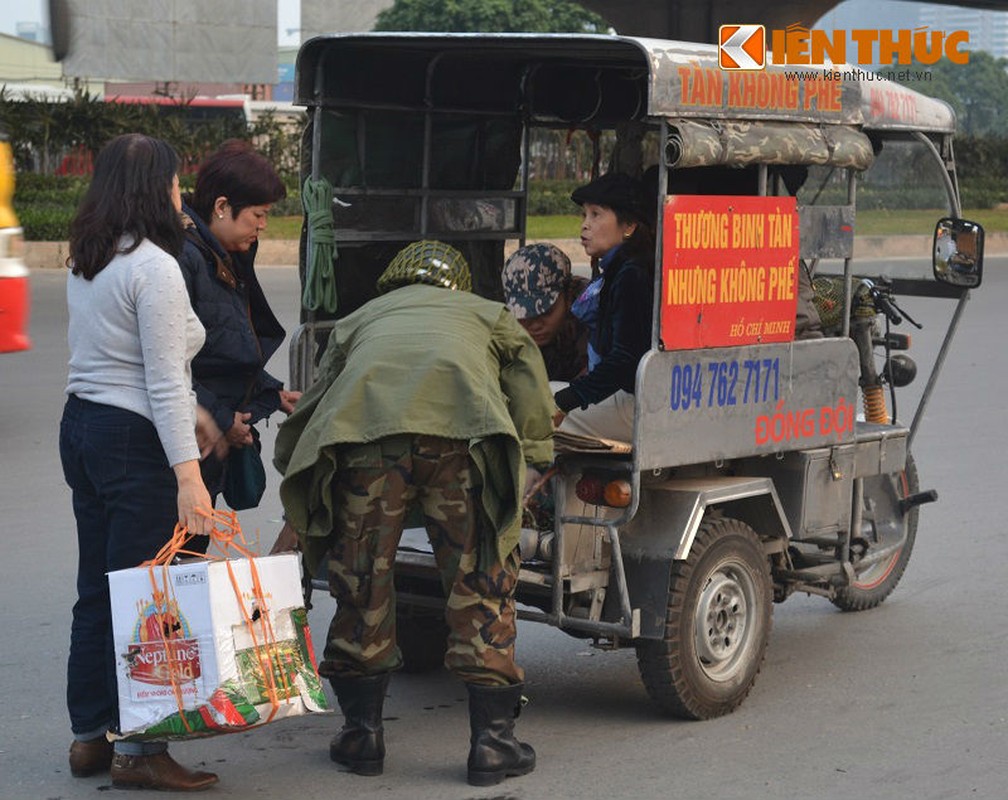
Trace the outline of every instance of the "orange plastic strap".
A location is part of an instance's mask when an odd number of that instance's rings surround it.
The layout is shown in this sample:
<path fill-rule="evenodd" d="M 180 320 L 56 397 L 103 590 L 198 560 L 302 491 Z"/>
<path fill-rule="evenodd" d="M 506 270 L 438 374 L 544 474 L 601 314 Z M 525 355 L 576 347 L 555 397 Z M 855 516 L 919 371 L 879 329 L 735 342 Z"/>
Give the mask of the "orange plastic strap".
<path fill-rule="evenodd" d="M 166 667 L 183 725 L 190 734 L 192 729 L 185 715 L 182 688 L 183 680 L 177 657 L 168 637 L 166 622 L 172 620 L 171 609 L 177 606 L 167 568 L 178 555 L 189 555 L 225 561 L 232 586 L 262 672 L 272 710 L 265 722 L 271 721 L 279 710 L 281 690 L 285 698 L 291 696 L 291 687 L 278 650 L 268 606 L 255 560 L 256 556 L 246 542 L 235 512 L 212 509 L 210 513 L 199 511 L 214 522 L 210 537 L 225 557 L 210 556 L 184 548 L 193 537 L 185 526 L 177 524 L 170 538 L 154 557 L 139 566 L 147 568 L 150 576 L 158 633 L 164 650 Z M 230 561 L 226 555 L 244 557 L 249 561 L 252 584 L 252 594 L 259 613 L 257 620 L 253 620 L 247 608 Z M 159 566 L 162 577 L 162 589 L 158 585 L 156 571 Z M 280 675 L 281 685 L 279 692 L 275 675 Z"/>
<path fill-rule="evenodd" d="M 277 664 L 277 672 L 281 678 L 285 697 L 289 696 L 290 688 L 286 674 L 282 667 L 266 601 L 261 582 L 254 560 L 249 558 L 253 592 L 259 614 L 257 620 L 253 620 L 243 600 L 240 588 L 233 570 L 231 561 L 226 562 L 233 589 L 244 619 L 246 628 L 252 639 L 254 652 L 264 677 L 265 684 L 272 710 L 265 722 L 270 722 L 279 710 L 280 699 L 273 667 Z"/>
<path fill-rule="evenodd" d="M 174 649 L 169 638 L 167 622 L 171 621 L 171 609 L 178 606 L 172 588 L 167 564 L 161 567 L 164 590 L 159 589 L 155 573 L 156 565 L 151 563 L 148 567 L 153 592 L 152 597 L 158 634 L 164 650 L 166 667 L 178 708 L 181 721 L 188 732 L 193 732 L 184 713 L 184 707 L 181 682 L 181 672 Z"/>
<path fill-rule="evenodd" d="M 201 509 L 197 512 L 214 522 L 209 537 L 222 553 L 234 552 L 245 558 L 255 557 L 244 537 L 235 512 L 215 509 L 208 512 Z M 176 526 L 171 537 L 152 559 L 144 562 L 139 566 L 160 565 L 170 564 L 178 555 L 190 555 L 196 557 L 221 560 L 220 558 L 195 551 L 184 549 L 194 536 L 185 526 L 180 523 Z"/>

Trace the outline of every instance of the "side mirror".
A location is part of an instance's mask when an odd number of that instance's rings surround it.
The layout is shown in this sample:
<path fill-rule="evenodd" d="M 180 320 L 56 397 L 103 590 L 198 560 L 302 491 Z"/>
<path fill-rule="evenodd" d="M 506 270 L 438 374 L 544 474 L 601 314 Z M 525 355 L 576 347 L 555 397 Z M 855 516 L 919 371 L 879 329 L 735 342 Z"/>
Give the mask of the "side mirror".
<path fill-rule="evenodd" d="M 936 280 L 953 285 L 969 288 L 976 288 L 981 284 L 984 235 L 983 227 L 977 223 L 956 218 L 944 217 L 937 222 L 933 240 L 933 273 Z"/>

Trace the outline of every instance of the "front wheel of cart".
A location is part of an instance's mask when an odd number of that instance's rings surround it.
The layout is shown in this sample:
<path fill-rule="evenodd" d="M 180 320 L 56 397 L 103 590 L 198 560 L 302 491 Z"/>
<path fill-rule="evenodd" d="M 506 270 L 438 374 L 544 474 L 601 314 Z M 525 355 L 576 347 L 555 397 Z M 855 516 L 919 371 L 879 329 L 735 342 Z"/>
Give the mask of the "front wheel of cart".
<path fill-rule="evenodd" d="M 637 647 L 638 666 L 646 691 L 664 712 L 686 719 L 709 719 L 726 714 L 737 708 L 748 694 L 762 665 L 772 623 L 772 587 L 769 564 L 758 535 L 751 527 L 735 519 L 715 517 L 703 520 L 687 559 L 673 562 L 664 634 L 661 640 L 642 640 Z"/>

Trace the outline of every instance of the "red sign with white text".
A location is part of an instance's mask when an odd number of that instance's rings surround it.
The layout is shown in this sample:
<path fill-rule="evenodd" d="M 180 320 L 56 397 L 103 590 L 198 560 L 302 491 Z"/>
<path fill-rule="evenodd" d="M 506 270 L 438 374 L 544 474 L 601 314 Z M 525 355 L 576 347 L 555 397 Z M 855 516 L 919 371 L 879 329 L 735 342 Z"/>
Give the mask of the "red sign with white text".
<path fill-rule="evenodd" d="M 666 198 L 663 216 L 661 339 L 664 350 L 674 350 L 793 341 L 798 285 L 799 228 L 795 197 L 703 196 L 678 195 Z"/>

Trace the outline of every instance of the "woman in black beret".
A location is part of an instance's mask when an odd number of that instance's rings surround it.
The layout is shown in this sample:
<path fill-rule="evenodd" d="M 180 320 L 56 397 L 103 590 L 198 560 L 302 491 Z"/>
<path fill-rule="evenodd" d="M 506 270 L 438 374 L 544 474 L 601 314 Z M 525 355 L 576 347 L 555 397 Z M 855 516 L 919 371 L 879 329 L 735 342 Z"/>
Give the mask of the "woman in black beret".
<path fill-rule="evenodd" d="M 601 273 L 575 302 L 572 311 L 590 328 L 588 372 L 557 391 L 554 396 L 558 409 L 553 423 L 565 431 L 600 438 L 629 441 L 632 436 L 635 379 L 638 362 L 651 345 L 654 252 L 654 198 L 646 197 L 640 181 L 623 173 L 608 173 L 575 190 L 570 197 L 582 207 L 581 243 L 589 257 L 596 259 Z"/>

